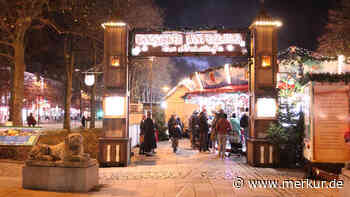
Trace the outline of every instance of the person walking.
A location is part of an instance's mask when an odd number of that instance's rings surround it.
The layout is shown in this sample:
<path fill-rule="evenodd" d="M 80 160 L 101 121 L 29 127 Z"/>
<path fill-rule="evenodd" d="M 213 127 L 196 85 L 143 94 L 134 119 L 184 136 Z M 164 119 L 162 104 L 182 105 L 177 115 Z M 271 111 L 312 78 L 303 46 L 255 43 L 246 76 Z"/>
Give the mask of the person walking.
<path fill-rule="evenodd" d="M 86 118 L 84 114 L 81 119 L 81 122 L 82 128 L 86 128 Z"/>
<path fill-rule="evenodd" d="M 217 135 L 216 124 L 217 124 L 219 117 L 219 112 L 218 114 L 216 111 L 215 116 L 212 122 L 211 129 L 211 133 L 210 138 L 212 147 L 212 151 L 214 154 L 216 149 Z"/>
<path fill-rule="evenodd" d="M 158 135 L 157 137 L 158 133 L 158 126 L 156 122 L 154 120 L 154 135 L 153 142 L 152 153 L 156 154 L 154 153 L 156 153 L 155 149 L 157 148 L 157 139 Z"/>
<path fill-rule="evenodd" d="M 241 135 L 240 122 L 237 118 L 236 114 L 234 113 L 233 113 L 231 118 L 230 121 L 232 128 L 232 129 L 235 134 L 233 135 L 238 136 L 238 141 L 239 139 L 238 143 L 240 143 Z"/>
<path fill-rule="evenodd" d="M 223 160 L 225 156 L 227 139 L 227 135 L 232 129 L 232 128 L 228 120 L 227 119 L 227 115 L 225 114 L 221 117 L 220 117 L 216 125 L 216 129 L 218 134 L 219 154 L 218 156 Z"/>
<path fill-rule="evenodd" d="M 242 145 L 241 140 L 241 135 L 240 122 L 237 118 L 235 113 L 233 113 L 230 119 L 231 127 L 232 125 L 233 135 L 230 141 L 231 146 L 231 150 L 235 153 L 238 153 L 239 151 L 240 146 Z"/>
<path fill-rule="evenodd" d="M 197 139 L 198 139 L 199 133 L 199 123 L 198 112 L 196 109 L 191 116 L 189 122 L 189 127 L 191 130 L 191 144 L 193 149 L 195 148 Z"/>
<path fill-rule="evenodd" d="M 244 128 L 243 129 L 243 134 L 241 135 L 242 149 L 243 152 L 246 152 L 246 138 L 248 134 L 249 122 L 249 118 L 247 114 L 248 112 L 248 108 L 246 108 L 245 112 L 242 116 L 240 120 L 240 127 Z"/>
<path fill-rule="evenodd" d="M 184 125 L 181 120 L 180 117 L 177 116 L 176 119 L 177 125 L 181 126 L 180 127 L 180 130 L 181 134 L 180 138 L 182 138 L 184 133 Z"/>
<path fill-rule="evenodd" d="M 145 131 L 144 140 L 144 150 L 146 154 L 146 156 L 151 156 L 152 151 L 154 148 L 155 132 L 155 128 L 154 123 L 151 117 L 151 113 L 149 110 L 147 113 L 147 117 L 144 121 L 144 133 Z"/>
<path fill-rule="evenodd" d="M 140 123 L 140 147 L 139 154 L 142 155 L 140 154 L 145 154 L 144 141 L 145 131 L 145 127 L 144 123 L 145 124 L 146 117 L 144 114 Z"/>
<path fill-rule="evenodd" d="M 200 114 L 199 117 L 199 123 L 200 141 L 200 147 L 199 151 L 202 152 L 208 151 L 207 142 L 208 138 L 208 134 L 209 128 L 207 115 L 205 107 Z"/>

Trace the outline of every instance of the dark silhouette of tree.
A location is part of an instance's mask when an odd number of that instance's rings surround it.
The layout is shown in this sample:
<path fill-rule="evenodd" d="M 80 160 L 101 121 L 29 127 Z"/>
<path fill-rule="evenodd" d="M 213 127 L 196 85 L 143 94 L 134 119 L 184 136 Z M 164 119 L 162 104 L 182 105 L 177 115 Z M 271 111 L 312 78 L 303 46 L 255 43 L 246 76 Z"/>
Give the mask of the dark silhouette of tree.
<path fill-rule="evenodd" d="M 346 56 L 350 56 L 350 0 L 341 0 L 338 7 L 335 9 L 329 10 L 328 18 L 328 22 L 326 25 L 324 34 L 318 38 L 319 44 L 318 51 L 326 55 L 336 56 L 342 54 Z"/>

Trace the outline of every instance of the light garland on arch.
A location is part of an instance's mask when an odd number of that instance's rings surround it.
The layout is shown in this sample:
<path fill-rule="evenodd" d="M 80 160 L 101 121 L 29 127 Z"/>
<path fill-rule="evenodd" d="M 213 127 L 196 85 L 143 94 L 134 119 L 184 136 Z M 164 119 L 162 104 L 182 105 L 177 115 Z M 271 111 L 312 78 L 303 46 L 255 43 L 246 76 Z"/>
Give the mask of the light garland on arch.
<path fill-rule="evenodd" d="M 132 55 L 136 56 L 144 52 L 149 52 L 155 50 L 164 53 L 184 53 L 188 52 L 197 53 L 210 53 L 215 54 L 218 52 L 239 52 L 245 55 L 248 51 L 246 48 L 246 42 L 243 38 L 243 33 L 217 33 L 217 31 L 213 31 L 179 32 L 174 32 L 150 33 L 136 33 L 134 39 L 134 45 L 131 51 Z"/>

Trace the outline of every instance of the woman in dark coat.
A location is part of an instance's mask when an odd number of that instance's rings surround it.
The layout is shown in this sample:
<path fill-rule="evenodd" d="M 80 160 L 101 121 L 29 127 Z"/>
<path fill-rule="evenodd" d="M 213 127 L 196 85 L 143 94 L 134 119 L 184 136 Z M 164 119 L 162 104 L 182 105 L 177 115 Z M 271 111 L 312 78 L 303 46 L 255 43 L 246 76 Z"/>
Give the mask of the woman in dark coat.
<path fill-rule="evenodd" d="M 155 127 L 153 121 L 151 118 L 151 112 L 147 112 L 147 117 L 145 121 L 144 122 L 144 129 L 145 133 L 144 142 L 144 149 L 147 154 L 151 153 L 152 149 L 154 149 L 155 143 L 154 145 L 155 137 L 155 133 L 154 135 Z"/>
<path fill-rule="evenodd" d="M 206 109 L 203 109 L 201 113 L 200 112 L 199 120 L 200 138 L 200 152 L 210 151 L 209 150 L 207 144 L 209 128 L 207 115 L 206 113 Z"/>

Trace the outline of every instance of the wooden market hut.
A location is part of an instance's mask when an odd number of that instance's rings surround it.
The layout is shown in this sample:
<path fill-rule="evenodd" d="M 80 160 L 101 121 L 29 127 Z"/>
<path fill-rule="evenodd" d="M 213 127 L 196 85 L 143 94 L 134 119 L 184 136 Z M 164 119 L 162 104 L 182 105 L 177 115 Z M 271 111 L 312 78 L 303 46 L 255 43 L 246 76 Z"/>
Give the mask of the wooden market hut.
<path fill-rule="evenodd" d="M 184 123 L 185 127 L 189 126 L 188 125 L 188 120 L 194 110 L 198 110 L 200 106 L 196 104 L 186 103 L 183 97 L 184 97 L 187 92 L 191 91 L 191 89 L 184 84 L 180 83 L 171 90 L 169 92 L 165 98 L 164 99 L 166 106 L 164 112 L 165 110 L 165 119 L 167 122 L 170 118 L 172 114 L 175 114 L 180 117 L 180 118 Z"/>

